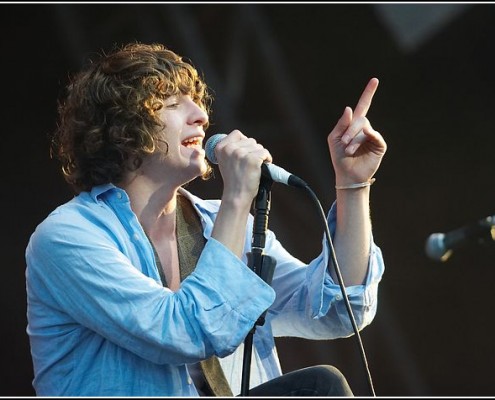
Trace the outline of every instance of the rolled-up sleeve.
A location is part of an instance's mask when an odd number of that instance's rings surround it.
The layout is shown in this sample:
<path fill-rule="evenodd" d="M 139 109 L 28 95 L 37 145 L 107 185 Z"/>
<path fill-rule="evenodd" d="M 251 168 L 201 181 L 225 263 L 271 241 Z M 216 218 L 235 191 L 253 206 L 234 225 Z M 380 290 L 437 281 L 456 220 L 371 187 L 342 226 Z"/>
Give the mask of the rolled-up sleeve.
<path fill-rule="evenodd" d="M 329 273 L 328 268 L 330 251 L 325 236 L 322 241 L 322 252 L 308 264 L 304 263 L 290 255 L 277 240 L 274 234 L 270 233 L 268 241 L 267 252 L 277 258 L 277 265 L 272 285 L 277 293 L 277 298 L 269 316 L 273 326 L 274 336 L 294 336 L 315 339 L 330 339 L 349 336 L 353 333 L 352 325 L 344 301 L 342 290 L 339 284 L 333 280 Z M 384 263 L 380 248 L 376 245 L 371 237 L 367 275 L 364 284 L 345 287 L 345 290 L 357 324 L 360 330 L 371 322 L 376 314 L 378 295 L 378 286 L 384 271 Z M 329 212 L 327 218 L 332 238 L 335 234 L 336 214 L 335 202 Z"/>

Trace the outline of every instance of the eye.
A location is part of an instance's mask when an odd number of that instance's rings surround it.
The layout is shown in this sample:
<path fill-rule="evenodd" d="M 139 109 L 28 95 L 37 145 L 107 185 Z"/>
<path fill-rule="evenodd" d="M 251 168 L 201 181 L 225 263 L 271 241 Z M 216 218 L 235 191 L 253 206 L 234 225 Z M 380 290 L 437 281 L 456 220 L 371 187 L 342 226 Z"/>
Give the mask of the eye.
<path fill-rule="evenodd" d="M 172 109 L 177 108 L 180 104 L 179 99 L 175 96 L 171 96 L 166 100 L 165 105 L 167 109 Z"/>

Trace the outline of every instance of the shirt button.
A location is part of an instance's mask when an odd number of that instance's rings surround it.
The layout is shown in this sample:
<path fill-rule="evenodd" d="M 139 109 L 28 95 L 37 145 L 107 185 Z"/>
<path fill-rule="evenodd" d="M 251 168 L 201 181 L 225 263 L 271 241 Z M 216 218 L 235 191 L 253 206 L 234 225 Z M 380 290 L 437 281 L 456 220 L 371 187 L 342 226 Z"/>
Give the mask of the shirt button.
<path fill-rule="evenodd" d="M 335 296 L 336 300 L 341 300 L 342 298 L 343 297 L 339 294 L 338 294 Z"/>
<path fill-rule="evenodd" d="M 187 378 L 187 382 L 190 386 L 193 382 L 192 381 L 192 379 L 189 375 Z"/>
<path fill-rule="evenodd" d="M 133 236 L 135 240 L 139 240 L 139 236 L 138 233 L 134 233 Z"/>
<path fill-rule="evenodd" d="M 117 195 L 116 195 L 118 199 L 121 199 L 122 197 L 122 193 L 121 192 L 117 192 Z"/>

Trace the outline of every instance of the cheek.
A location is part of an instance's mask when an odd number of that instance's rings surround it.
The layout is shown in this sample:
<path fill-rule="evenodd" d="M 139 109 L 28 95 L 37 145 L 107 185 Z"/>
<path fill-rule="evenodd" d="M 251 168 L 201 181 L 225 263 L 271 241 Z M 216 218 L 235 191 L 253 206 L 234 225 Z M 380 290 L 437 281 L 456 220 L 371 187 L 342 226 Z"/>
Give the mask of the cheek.
<path fill-rule="evenodd" d="M 180 145 L 180 130 L 179 128 L 172 125 L 168 124 L 166 128 L 162 131 L 159 137 L 160 137 L 161 141 L 165 142 L 167 143 L 169 147 L 176 147 Z"/>

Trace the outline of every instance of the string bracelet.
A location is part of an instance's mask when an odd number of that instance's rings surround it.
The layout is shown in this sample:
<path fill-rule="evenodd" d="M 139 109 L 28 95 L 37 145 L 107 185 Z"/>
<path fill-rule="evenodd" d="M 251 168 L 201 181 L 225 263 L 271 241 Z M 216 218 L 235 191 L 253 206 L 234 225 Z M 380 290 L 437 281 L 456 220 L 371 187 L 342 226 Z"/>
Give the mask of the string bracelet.
<path fill-rule="evenodd" d="M 366 187 L 371 186 L 376 180 L 375 178 L 371 178 L 369 181 L 347 185 L 339 186 L 335 186 L 336 189 L 354 189 Z"/>

